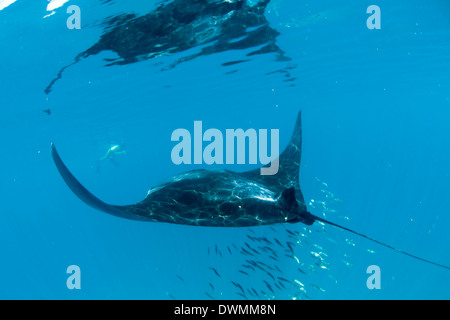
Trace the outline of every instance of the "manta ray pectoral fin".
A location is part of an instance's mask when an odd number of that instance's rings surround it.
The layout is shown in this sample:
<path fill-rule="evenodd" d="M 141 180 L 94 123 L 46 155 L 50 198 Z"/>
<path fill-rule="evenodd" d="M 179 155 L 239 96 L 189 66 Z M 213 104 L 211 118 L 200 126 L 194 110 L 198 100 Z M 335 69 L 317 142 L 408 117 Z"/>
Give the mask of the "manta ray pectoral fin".
<path fill-rule="evenodd" d="M 81 184 L 72 174 L 62 161 L 58 153 L 54 144 L 52 142 L 51 146 L 52 150 L 52 156 L 56 166 L 63 179 L 75 195 L 81 200 L 85 203 L 94 208 L 113 215 L 119 217 L 134 220 L 149 220 L 144 218 L 127 212 L 120 206 L 111 205 L 107 204 L 96 197 L 85 188 Z"/>
<path fill-rule="evenodd" d="M 281 192 L 286 189 L 294 188 L 295 192 L 295 197 L 302 209 L 306 210 L 304 198 L 300 189 L 299 178 L 300 163 L 301 159 L 302 135 L 302 130 L 301 111 L 299 111 L 297 115 L 295 126 L 289 142 L 284 150 L 278 157 L 279 169 L 275 175 L 261 175 L 260 169 L 244 172 L 243 175 L 253 180 L 257 181 L 266 185 L 270 185 L 273 190 L 277 190 L 277 192 Z"/>

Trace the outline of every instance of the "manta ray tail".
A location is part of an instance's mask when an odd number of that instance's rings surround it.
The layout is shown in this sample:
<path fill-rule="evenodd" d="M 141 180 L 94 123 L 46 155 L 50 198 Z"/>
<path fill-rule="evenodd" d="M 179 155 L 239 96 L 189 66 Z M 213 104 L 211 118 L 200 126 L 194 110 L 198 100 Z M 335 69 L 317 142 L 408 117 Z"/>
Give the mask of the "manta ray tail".
<path fill-rule="evenodd" d="M 323 222 L 324 223 L 329 224 L 357 235 L 365 238 L 378 244 L 408 256 L 421 261 L 450 270 L 450 267 L 419 257 L 401 250 L 384 243 L 379 241 L 360 233 L 347 228 L 322 218 L 312 215 L 314 219 L 314 220 Z"/>
<path fill-rule="evenodd" d="M 98 210 L 123 218 L 142 221 L 147 219 L 128 213 L 119 206 L 111 205 L 107 204 L 96 197 L 85 188 L 81 184 L 72 174 L 62 161 L 53 143 L 51 144 L 52 152 L 52 156 L 58 170 L 64 180 L 71 190 L 84 202 L 88 205 Z"/>

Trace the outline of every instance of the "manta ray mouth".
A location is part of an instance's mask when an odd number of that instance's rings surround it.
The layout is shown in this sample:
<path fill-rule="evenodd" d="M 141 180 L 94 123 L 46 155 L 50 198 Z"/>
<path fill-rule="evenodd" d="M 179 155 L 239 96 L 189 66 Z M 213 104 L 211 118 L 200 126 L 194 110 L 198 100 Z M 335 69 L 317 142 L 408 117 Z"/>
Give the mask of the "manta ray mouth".
<path fill-rule="evenodd" d="M 300 222 L 308 226 L 313 225 L 316 220 L 316 217 L 309 212 L 307 210 L 306 212 L 302 212 L 292 219 L 287 221 L 289 223 L 296 223 Z"/>

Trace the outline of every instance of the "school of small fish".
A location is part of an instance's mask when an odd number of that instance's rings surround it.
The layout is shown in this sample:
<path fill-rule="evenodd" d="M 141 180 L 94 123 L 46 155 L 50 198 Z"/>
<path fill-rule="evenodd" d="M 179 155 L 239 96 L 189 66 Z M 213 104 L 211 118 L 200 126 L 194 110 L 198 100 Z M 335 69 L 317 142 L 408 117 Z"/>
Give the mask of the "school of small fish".
<path fill-rule="evenodd" d="M 317 228 L 312 228 L 299 224 L 282 224 L 264 227 L 248 228 L 245 241 L 238 243 L 232 242 L 228 245 L 210 245 L 207 250 L 207 256 L 215 256 L 216 261 L 232 258 L 236 266 L 234 270 L 221 270 L 219 263 L 209 266 L 205 272 L 209 272 L 211 276 L 204 291 L 204 299 L 223 299 L 223 292 L 232 289 L 235 294 L 234 299 L 258 300 L 289 299 L 296 300 L 317 298 L 319 294 L 325 294 L 328 290 L 324 287 L 339 282 L 332 274 L 328 255 L 324 249 L 330 244 L 335 246 L 337 241 L 327 234 L 327 226 L 320 223 Z M 307 206 L 316 212 L 321 211 L 324 215 L 335 214 L 336 210 L 328 208 L 341 201 L 327 190 L 327 185 L 316 178 L 321 187 L 322 200 L 311 200 Z M 351 267 L 348 254 L 340 251 L 338 260 L 346 267 Z M 355 245 L 353 240 L 344 237 L 341 242 L 351 247 Z M 311 277 L 324 285 L 312 283 Z M 176 276 L 180 281 L 184 281 L 183 277 L 177 274 Z M 175 299 L 172 294 L 165 292 L 170 298 Z M 231 280 L 229 273 L 235 275 Z M 339 218 L 348 220 L 348 216 Z M 367 252 L 374 253 L 373 249 Z M 317 240 L 321 240 L 320 245 Z M 226 278 L 223 271 L 227 274 Z"/>

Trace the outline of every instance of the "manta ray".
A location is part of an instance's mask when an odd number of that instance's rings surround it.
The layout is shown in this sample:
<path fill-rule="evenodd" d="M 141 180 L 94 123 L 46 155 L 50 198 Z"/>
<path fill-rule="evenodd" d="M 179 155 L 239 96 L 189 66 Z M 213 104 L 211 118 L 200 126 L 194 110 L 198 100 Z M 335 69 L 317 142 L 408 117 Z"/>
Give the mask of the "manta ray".
<path fill-rule="evenodd" d="M 121 218 L 143 221 L 169 223 L 194 226 L 213 227 L 248 227 L 284 223 L 302 223 L 306 225 L 311 225 L 317 221 L 332 225 L 365 238 L 396 251 L 416 259 L 450 270 L 450 267 L 421 258 L 398 249 L 362 234 L 312 214 L 308 211 L 299 184 L 299 175 L 302 139 L 301 113 L 299 111 L 293 133 L 287 146 L 275 161 L 279 161 L 279 171 L 274 175 L 261 175 L 260 169 L 243 172 L 235 172 L 227 170 L 194 170 L 175 176 L 163 184 L 149 190 L 146 198 L 141 202 L 131 205 L 113 205 L 103 202 L 87 190 L 74 176 L 62 161 L 53 143 L 51 144 L 52 156 L 57 168 L 63 179 L 72 191 L 84 202 L 93 208 Z"/>
<path fill-rule="evenodd" d="M 290 60 L 276 44 L 276 39 L 280 33 L 271 27 L 264 14 L 266 8 L 270 0 L 175 0 L 169 3 L 161 5 L 151 12 L 140 17 L 133 14 L 121 14 L 102 23 L 105 28 L 104 32 L 98 41 L 93 46 L 77 55 L 72 63 L 62 68 L 45 90 L 46 95 L 50 93 L 55 82 L 61 78 L 65 69 L 90 56 L 98 54 L 104 51 L 112 51 L 118 55 L 118 59 L 106 59 L 106 66 L 128 64 L 183 52 L 190 50 L 187 55 L 176 60 L 168 69 L 175 67 L 177 64 L 194 59 L 200 56 L 212 54 L 229 50 L 240 50 L 254 48 L 245 55 L 249 57 L 255 55 L 269 53 L 276 53 L 277 60 L 284 61 Z M 244 60 L 226 62 L 221 65 L 226 66 L 248 61 Z"/>

